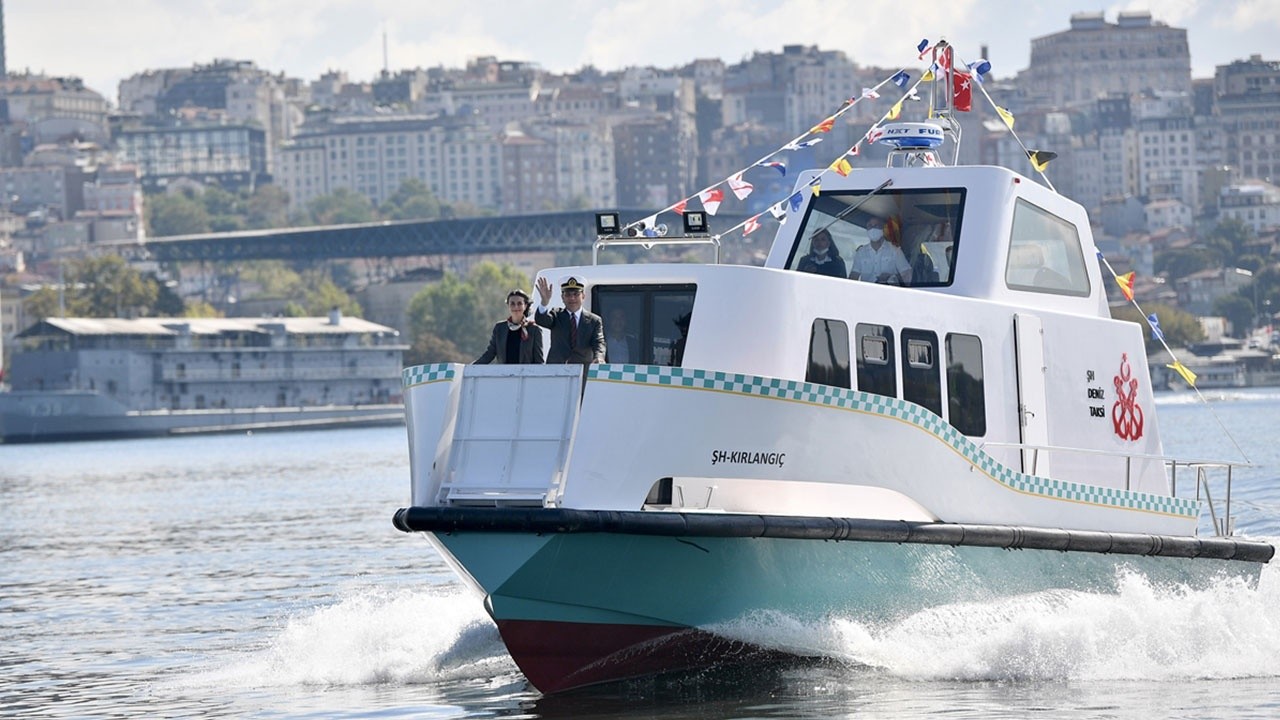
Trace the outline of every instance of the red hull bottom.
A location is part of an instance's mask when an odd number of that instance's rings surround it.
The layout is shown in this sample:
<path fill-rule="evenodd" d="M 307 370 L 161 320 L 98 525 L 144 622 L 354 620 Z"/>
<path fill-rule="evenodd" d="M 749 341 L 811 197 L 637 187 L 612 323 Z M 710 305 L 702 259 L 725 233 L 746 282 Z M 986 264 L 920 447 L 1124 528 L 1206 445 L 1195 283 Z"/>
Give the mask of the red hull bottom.
<path fill-rule="evenodd" d="M 667 626 L 574 623 L 554 621 L 498 620 L 497 625 L 509 653 L 530 683 L 542 693 L 553 693 L 590 685 L 674 671 L 707 668 L 736 662 L 778 659 L 788 655 L 739 641 L 729 640 L 698 629 Z"/>

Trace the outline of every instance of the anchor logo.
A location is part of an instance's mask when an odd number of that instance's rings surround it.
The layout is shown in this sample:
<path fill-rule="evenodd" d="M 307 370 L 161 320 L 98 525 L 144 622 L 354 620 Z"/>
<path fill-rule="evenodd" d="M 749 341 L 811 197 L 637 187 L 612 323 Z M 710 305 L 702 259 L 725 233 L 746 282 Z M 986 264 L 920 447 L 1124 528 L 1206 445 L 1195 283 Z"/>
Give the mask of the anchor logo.
<path fill-rule="evenodd" d="M 1117 399 L 1111 410 L 1111 417 L 1115 434 L 1124 440 L 1136 441 L 1142 437 L 1144 424 L 1144 416 L 1142 408 L 1137 402 L 1138 379 L 1131 377 L 1131 370 L 1126 353 L 1122 353 L 1122 359 L 1119 374 L 1112 378 Z"/>

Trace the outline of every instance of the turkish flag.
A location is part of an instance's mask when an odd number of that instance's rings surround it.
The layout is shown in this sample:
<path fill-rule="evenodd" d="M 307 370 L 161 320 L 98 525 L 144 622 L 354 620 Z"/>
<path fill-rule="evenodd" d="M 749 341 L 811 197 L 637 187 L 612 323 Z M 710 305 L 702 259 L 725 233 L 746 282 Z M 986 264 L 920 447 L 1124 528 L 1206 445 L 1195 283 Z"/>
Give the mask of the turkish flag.
<path fill-rule="evenodd" d="M 962 73 L 955 73 L 952 78 L 953 88 L 953 104 L 954 110 L 967 112 L 971 111 L 972 101 L 972 78 L 969 74 L 961 72 Z"/>

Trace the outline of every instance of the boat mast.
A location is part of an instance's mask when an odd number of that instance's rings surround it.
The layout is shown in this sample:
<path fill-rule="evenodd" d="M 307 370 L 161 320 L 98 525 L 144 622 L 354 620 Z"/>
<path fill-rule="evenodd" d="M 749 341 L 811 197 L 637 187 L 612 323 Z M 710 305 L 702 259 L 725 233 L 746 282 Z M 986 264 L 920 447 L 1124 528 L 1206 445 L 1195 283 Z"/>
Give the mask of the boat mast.
<path fill-rule="evenodd" d="M 961 127 L 954 114 L 954 50 L 945 39 L 941 40 L 931 48 L 932 58 L 931 71 L 934 75 L 933 80 L 929 85 L 930 98 L 929 103 L 930 117 L 943 121 L 943 131 L 949 134 L 953 142 L 953 153 L 952 166 L 958 165 L 961 139 Z"/>

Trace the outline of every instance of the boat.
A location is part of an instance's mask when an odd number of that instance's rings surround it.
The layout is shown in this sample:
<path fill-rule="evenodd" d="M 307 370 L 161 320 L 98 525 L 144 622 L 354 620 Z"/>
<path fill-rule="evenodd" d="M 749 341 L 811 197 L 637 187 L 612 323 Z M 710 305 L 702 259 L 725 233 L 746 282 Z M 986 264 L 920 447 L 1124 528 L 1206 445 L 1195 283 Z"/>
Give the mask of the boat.
<path fill-rule="evenodd" d="M 514 661 L 537 691 L 553 693 L 605 682 L 811 651 L 766 644 L 737 630 L 753 618 L 782 616 L 806 623 L 841 616 L 874 626 L 942 605 L 1060 589 L 1115 593 L 1124 571 L 1140 572 L 1155 582 L 1199 586 L 1225 576 L 1256 582 L 1274 547 L 1234 535 L 1229 481 L 1242 462 L 1169 458 L 1163 448 L 1140 326 L 1111 319 L 1103 270 L 1084 209 L 1046 184 L 1003 167 L 946 164 L 943 143 L 956 141 L 950 85 L 926 122 L 879 122 L 862 138 L 888 144 L 885 167 L 832 167 L 799 173 L 793 194 L 773 207 L 785 213 L 763 267 L 720 264 L 613 264 L 550 268 L 538 274 L 553 284 L 586 281 L 586 307 L 605 318 L 605 335 L 625 324 L 630 355 L 594 365 L 428 365 L 406 368 L 403 378 L 411 467 L 411 505 L 394 512 L 394 526 L 423 536 L 482 599 Z M 707 244 L 718 254 L 721 238 L 705 231 L 706 214 L 682 203 L 685 235 L 665 236 L 656 215 L 625 225 L 612 213 L 599 215 L 597 253 L 616 245 Z M 904 247 L 924 246 L 932 261 L 903 271 L 895 257 L 876 267 L 888 227 Z M 812 273 L 811 237 L 825 229 L 848 271 Z"/>
<path fill-rule="evenodd" d="M 326 317 L 253 318 L 47 318 L 20 332 L 8 375 L 11 391 L 0 393 L 0 441 L 11 443 L 154 436 L 194 433 L 402 424 L 405 413 L 399 387 L 404 347 L 395 329 L 343 315 L 335 310 Z"/>

